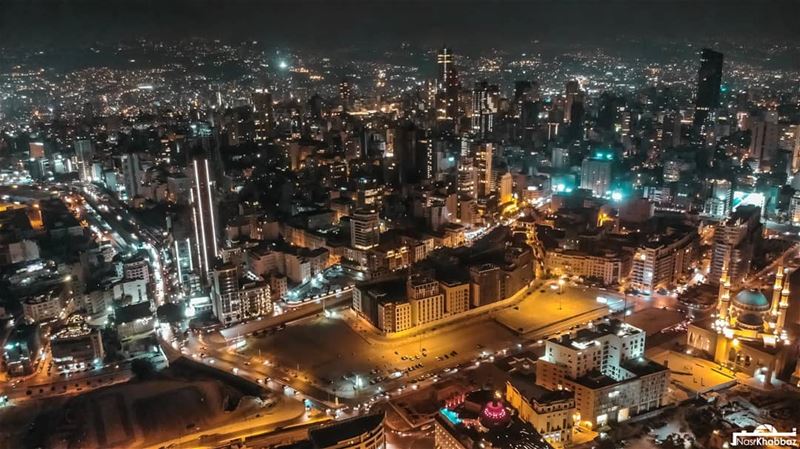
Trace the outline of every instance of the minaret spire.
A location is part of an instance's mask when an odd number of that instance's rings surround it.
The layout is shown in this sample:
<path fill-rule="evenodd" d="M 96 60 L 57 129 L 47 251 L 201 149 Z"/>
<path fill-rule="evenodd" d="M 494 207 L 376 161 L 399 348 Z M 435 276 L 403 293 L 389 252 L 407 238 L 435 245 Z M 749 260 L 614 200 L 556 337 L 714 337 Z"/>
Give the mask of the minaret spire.
<path fill-rule="evenodd" d="M 783 289 L 781 290 L 780 303 L 778 307 L 778 313 L 776 326 L 775 331 L 776 334 L 780 335 L 782 332 L 785 324 L 787 311 L 789 306 L 790 286 L 790 282 L 788 282 L 788 270 L 785 277 L 783 284 Z"/>
<path fill-rule="evenodd" d="M 731 287 L 729 273 L 729 263 L 730 259 L 728 256 L 723 263 L 722 275 L 720 279 L 720 285 L 718 301 L 718 318 L 727 322 L 730 302 L 730 289 Z"/>

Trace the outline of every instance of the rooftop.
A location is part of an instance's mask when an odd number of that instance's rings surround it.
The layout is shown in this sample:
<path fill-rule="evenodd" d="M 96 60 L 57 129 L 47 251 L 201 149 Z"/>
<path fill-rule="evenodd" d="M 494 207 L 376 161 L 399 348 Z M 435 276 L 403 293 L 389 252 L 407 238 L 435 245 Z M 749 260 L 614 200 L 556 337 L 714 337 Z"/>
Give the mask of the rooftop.
<path fill-rule="evenodd" d="M 613 334 L 622 337 L 638 334 L 643 332 L 642 330 L 616 319 L 605 322 L 596 325 L 592 328 L 582 328 L 573 333 L 564 335 L 550 340 L 550 341 L 572 349 L 582 349 L 590 345 L 599 338 L 606 335 Z"/>
<path fill-rule="evenodd" d="M 511 382 L 512 386 L 518 390 L 520 394 L 531 402 L 535 402 L 542 404 L 564 401 L 574 398 L 574 393 L 567 390 L 551 390 L 536 384 L 534 377 L 527 375 L 512 375 Z"/>
<path fill-rule="evenodd" d="M 629 371 L 637 376 L 643 376 L 667 370 L 668 368 L 658 363 L 643 357 L 639 357 L 637 358 L 627 359 L 620 364 L 621 367 Z"/>
<path fill-rule="evenodd" d="M 380 303 L 399 302 L 407 300 L 406 291 L 405 278 L 400 278 L 386 279 L 359 284 L 358 288 L 362 291 L 378 299 Z"/>
<path fill-rule="evenodd" d="M 593 370 L 576 379 L 575 382 L 586 387 L 593 389 L 597 389 L 611 386 L 620 382 L 609 376 L 608 376 L 597 370 Z"/>
<path fill-rule="evenodd" d="M 87 324 L 84 317 L 78 314 L 74 314 L 69 317 L 64 325 L 54 332 L 51 338 L 53 340 L 68 340 L 83 337 L 91 333 L 91 329 Z"/>
<path fill-rule="evenodd" d="M 142 318 L 152 317 L 153 314 L 150 308 L 150 303 L 146 301 L 119 308 L 115 310 L 115 321 L 118 323 L 127 323 Z"/>

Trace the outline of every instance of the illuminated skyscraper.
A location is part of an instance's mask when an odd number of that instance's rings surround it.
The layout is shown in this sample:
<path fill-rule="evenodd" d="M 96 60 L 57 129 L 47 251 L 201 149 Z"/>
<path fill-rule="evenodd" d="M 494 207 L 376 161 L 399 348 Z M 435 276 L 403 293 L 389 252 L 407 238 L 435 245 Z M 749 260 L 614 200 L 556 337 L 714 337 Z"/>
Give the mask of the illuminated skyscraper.
<path fill-rule="evenodd" d="M 499 99 L 499 88 L 495 85 L 490 85 L 485 81 L 476 83 L 473 91 L 472 106 L 472 125 L 473 133 L 482 138 L 486 137 L 493 131 L 494 123 L 494 116 L 497 110 Z"/>
<path fill-rule="evenodd" d="M 578 81 L 575 80 L 571 80 L 566 83 L 565 88 L 565 99 L 564 118 L 567 123 L 571 122 L 573 118 L 573 107 L 580 92 L 580 85 Z"/>
<path fill-rule="evenodd" d="M 701 64 L 698 73 L 698 81 L 694 122 L 694 127 L 698 128 L 703 125 L 711 110 L 719 106 L 723 63 L 723 54 L 710 49 L 703 49 L 701 53 Z"/>
<path fill-rule="evenodd" d="M 344 109 L 345 110 L 349 110 L 352 104 L 352 86 L 350 82 L 347 78 L 343 78 L 339 85 L 340 100 Z"/>
<path fill-rule="evenodd" d="M 273 113 L 272 94 L 265 89 L 257 89 L 252 97 L 255 129 L 255 141 L 263 141 L 267 139 L 272 128 Z"/>
<path fill-rule="evenodd" d="M 493 143 L 482 143 L 476 148 L 474 161 L 477 172 L 477 192 L 479 197 L 484 198 L 490 196 L 494 189 L 494 180 L 492 168 L 493 149 Z"/>
<path fill-rule="evenodd" d="M 453 53 L 451 49 L 443 47 L 437 55 L 437 61 L 438 71 L 436 87 L 437 89 L 437 116 L 441 119 L 446 119 L 455 120 L 461 115 L 459 97 L 460 86 L 461 87 L 454 61 Z"/>
<path fill-rule="evenodd" d="M 218 255 L 218 248 L 216 222 L 216 209 L 213 197 L 213 183 L 208 158 L 204 155 L 196 155 L 192 160 L 190 167 L 194 183 L 191 193 L 191 199 L 193 216 L 195 249 L 198 263 L 196 265 L 204 279 L 207 279 L 208 273 L 212 269 L 215 259 Z"/>
<path fill-rule="evenodd" d="M 455 76 L 455 68 L 453 64 L 453 55 L 452 50 L 444 46 L 439 52 L 437 56 L 438 72 L 438 76 L 437 78 L 439 89 L 442 89 L 449 84 L 447 82 Z"/>
<path fill-rule="evenodd" d="M 93 146 L 91 140 L 87 139 L 76 139 L 73 144 L 76 157 L 76 162 L 79 178 L 83 182 L 91 182 L 92 178 L 91 174 L 92 168 L 92 160 L 94 152 Z"/>

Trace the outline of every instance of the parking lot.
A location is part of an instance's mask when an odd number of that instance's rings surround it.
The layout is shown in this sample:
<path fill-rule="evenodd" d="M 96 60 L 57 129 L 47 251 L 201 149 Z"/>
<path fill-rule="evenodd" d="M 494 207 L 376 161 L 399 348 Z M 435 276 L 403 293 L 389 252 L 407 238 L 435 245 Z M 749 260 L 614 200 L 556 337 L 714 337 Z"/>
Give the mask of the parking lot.
<path fill-rule="evenodd" d="M 437 375 L 447 375 L 449 369 L 495 352 L 528 342 L 528 337 L 512 331 L 512 326 L 552 331 L 563 324 L 568 327 L 589 316 L 606 314 L 607 306 L 596 303 L 596 291 L 567 288 L 562 296 L 548 290 L 544 294 L 537 290 L 515 306 L 449 325 L 443 325 L 419 335 L 397 339 L 389 339 L 378 336 L 364 325 L 355 329 L 342 318 L 346 313 L 350 322 L 355 321 L 352 310 L 339 309 L 334 316 L 317 316 L 295 322 L 276 332 L 248 338 L 246 346 L 239 351 L 255 360 L 266 358 L 289 371 L 288 375 L 311 382 L 316 386 L 338 396 L 347 397 L 375 394 L 390 386 L 409 385 L 412 379 Z M 513 320 L 513 324 L 501 324 L 498 320 Z"/>
<path fill-rule="evenodd" d="M 336 395 L 351 397 L 357 389 L 361 393 L 377 393 L 380 385 L 376 382 L 419 376 L 467 361 L 484 351 L 497 350 L 512 344 L 514 335 L 496 322 L 488 320 L 398 341 L 382 341 L 374 340 L 354 330 L 343 320 L 337 318 L 315 317 L 295 323 L 276 333 L 248 339 L 248 343 L 242 353 L 252 357 L 265 357 L 291 371 L 291 375 L 305 379 Z"/>

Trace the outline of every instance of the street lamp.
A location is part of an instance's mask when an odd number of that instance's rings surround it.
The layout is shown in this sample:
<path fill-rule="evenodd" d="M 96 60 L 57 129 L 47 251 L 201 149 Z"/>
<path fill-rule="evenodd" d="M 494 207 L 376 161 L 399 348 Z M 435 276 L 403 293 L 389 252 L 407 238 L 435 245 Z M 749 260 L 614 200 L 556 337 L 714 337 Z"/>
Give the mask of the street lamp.
<path fill-rule="evenodd" d="M 565 281 L 562 277 L 558 282 L 559 288 L 559 310 L 562 310 L 562 298 L 564 285 Z"/>

